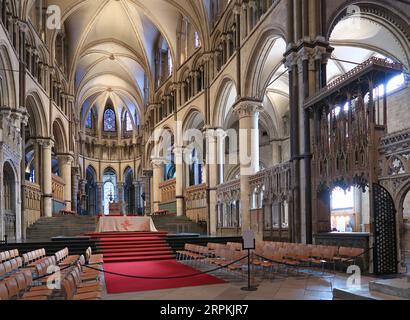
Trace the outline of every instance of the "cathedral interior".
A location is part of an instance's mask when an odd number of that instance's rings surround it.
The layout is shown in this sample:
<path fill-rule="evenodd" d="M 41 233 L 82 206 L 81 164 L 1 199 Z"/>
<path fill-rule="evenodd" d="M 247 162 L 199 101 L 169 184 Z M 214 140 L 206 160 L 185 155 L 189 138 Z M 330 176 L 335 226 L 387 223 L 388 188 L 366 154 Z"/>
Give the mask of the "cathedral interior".
<path fill-rule="evenodd" d="M 410 266 L 410 2 L 403 0 L 112 0 L 0 0 L 0 252 L 18 248 L 21 254 L 45 247 L 48 257 L 61 248 L 52 245 L 56 237 L 73 237 L 93 232 L 98 219 L 108 217 L 151 218 L 160 232 L 220 242 L 240 242 L 244 232 L 252 230 L 257 243 L 267 242 L 360 249 L 366 276 L 410 274 Z M 77 247 L 68 239 L 65 245 L 75 252 Z M 118 252 L 110 258 L 108 253 L 104 259 L 118 259 Z"/>

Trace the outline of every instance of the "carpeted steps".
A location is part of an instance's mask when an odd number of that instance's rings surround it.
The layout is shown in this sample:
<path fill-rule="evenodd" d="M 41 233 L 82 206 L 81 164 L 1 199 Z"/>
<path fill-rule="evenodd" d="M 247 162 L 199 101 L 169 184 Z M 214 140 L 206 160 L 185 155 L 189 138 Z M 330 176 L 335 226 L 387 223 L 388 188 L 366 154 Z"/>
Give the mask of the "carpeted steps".
<path fill-rule="evenodd" d="M 133 262 L 155 261 L 175 259 L 175 255 L 164 238 L 168 235 L 164 232 L 126 232 L 124 233 L 99 233 L 85 234 L 93 238 L 98 239 L 98 246 L 104 258 L 104 263 Z"/>

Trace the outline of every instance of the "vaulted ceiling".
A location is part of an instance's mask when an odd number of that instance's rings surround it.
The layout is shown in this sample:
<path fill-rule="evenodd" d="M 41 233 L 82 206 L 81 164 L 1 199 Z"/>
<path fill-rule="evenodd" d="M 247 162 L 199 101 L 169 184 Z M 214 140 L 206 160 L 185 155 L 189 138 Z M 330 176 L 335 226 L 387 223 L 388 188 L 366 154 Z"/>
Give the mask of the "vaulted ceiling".
<path fill-rule="evenodd" d="M 201 34 L 208 33 L 206 24 L 200 23 L 206 16 L 202 1 L 192 0 L 55 0 L 48 0 L 47 5 L 57 5 L 61 8 L 62 18 L 67 36 L 68 60 L 68 72 L 70 91 L 75 92 L 78 105 L 82 106 L 84 102 L 102 104 L 110 97 L 113 102 L 130 103 L 129 109 L 137 108 L 142 105 L 144 98 L 145 77 L 152 93 L 155 62 L 154 48 L 161 35 L 169 45 L 174 62 L 177 52 L 177 30 L 182 16 L 186 16 Z M 57 32 L 49 33 L 48 43 L 55 43 Z"/>

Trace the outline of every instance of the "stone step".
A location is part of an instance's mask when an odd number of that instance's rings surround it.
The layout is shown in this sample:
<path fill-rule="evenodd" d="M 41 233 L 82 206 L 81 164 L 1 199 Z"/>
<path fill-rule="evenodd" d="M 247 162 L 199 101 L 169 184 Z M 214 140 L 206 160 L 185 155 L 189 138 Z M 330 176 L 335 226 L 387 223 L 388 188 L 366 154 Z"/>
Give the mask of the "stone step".
<path fill-rule="evenodd" d="M 333 291 L 333 300 L 347 300 L 351 301 L 360 300 L 406 300 L 406 299 L 395 296 L 385 294 L 377 292 L 372 292 L 367 288 L 353 289 L 348 289 L 335 288 Z"/>
<path fill-rule="evenodd" d="M 85 233 L 94 232 L 96 229 L 97 219 L 94 217 L 62 216 L 59 217 L 55 217 L 49 218 L 44 217 L 37 221 L 34 225 L 27 229 L 26 241 L 30 242 L 39 241 L 48 241 L 52 238 L 62 236 L 68 237 L 72 237 L 79 236 Z"/>
<path fill-rule="evenodd" d="M 410 300 L 410 277 L 405 277 L 401 278 L 395 279 L 390 279 L 374 281 L 369 283 L 369 290 L 373 293 L 380 293 L 397 297 L 405 299 Z"/>

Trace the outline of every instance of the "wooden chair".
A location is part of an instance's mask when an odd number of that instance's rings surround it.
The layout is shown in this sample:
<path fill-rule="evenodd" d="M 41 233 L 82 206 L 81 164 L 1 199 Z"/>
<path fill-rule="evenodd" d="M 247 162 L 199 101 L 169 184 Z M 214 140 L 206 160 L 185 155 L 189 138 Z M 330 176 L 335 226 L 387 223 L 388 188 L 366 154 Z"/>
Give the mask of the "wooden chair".
<path fill-rule="evenodd" d="M 9 300 L 9 297 L 7 288 L 4 282 L 0 282 L 0 299 L 3 300 Z"/>

